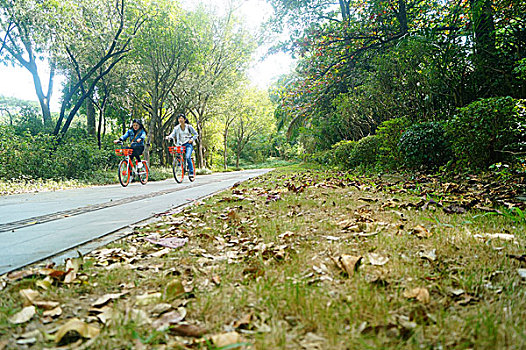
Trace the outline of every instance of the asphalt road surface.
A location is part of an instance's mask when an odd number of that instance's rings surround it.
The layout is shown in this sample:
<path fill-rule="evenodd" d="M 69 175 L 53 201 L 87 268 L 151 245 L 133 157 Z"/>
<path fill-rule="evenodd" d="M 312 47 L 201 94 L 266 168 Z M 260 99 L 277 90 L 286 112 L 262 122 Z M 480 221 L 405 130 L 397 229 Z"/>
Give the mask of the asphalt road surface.
<path fill-rule="evenodd" d="M 0 275 L 23 267 L 36 262 L 47 260 L 62 263 L 65 258 L 78 255 L 78 251 L 84 254 L 127 234 L 126 228 L 149 219 L 156 215 L 188 204 L 200 199 L 229 188 L 235 184 L 266 173 L 271 169 L 260 169 L 200 176 L 192 184 L 186 177 L 182 184 L 178 184 L 172 179 L 142 185 L 136 181 L 124 188 L 119 185 L 100 186 L 87 188 L 38 193 L 14 195 L 0 197 Z"/>

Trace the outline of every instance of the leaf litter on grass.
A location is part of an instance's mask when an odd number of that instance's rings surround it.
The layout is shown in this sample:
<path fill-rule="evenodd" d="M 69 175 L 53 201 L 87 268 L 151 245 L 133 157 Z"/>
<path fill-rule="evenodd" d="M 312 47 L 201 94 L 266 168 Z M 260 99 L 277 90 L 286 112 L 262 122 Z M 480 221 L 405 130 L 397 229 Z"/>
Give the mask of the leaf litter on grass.
<path fill-rule="evenodd" d="M 341 349 L 369 347 L 520 348 L 524 346 L 524 285 L 524 226 L 500 216 L 475 216 L 492 210 L 500 205 L 524 207 L 501 186 L 493 190 L 484 179 L 472 178 L 465 183 L 442 183 L 436 178 L 423 176 L 401 182 L 354 176 L 344 173 L 308 170 L 293 173 L 275 172 L 235 187 L 183 211 L 160 216 L 156 223 L 136 228 L 133 235 L 60 267 L 41 267 L 13 273 L 3 278 L 4 305 L 14 306 L 2 317 L 22 320 L 14 325 L 0 322 L 0 338 L 7 348 L 15 348 L 28 340 L 50 347 L 53 342 L 72 347 L 115 348 L 129 347 L 198 349 L 233 348 Z M 37 330 L 43 337 L 23 336 Z M 494 328 L 499 330 L 492 339 L 487 337 Z M 486 314 L 494 315 L 491 327 Z"/>

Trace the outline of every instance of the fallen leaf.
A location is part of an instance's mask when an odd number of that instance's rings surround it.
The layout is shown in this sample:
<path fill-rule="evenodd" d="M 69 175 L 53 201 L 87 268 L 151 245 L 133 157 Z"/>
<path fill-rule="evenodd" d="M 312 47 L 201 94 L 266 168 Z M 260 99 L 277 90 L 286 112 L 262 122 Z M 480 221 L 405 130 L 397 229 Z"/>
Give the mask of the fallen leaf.
<path fill-rule="evenodd" d="M 422 288 L 418 287 L 411 290 L 406 290 L 403 294 L 403 296 L 409 299 L 413 299 L 413 298 L 425 304 L 429 303 L 430 301 L 430 296 L 429 292 L 426 288 Z"/>
<path fill-rule="evenodd" d="M 23 271 L 18 271 L 12 272 L 7 274 L 7 278 L 12 281 L 17 281 L 25 278 L 34 276 L 38 272 L 36 272 L 33 270 L 21 270 Z"/>
<path fill-rule="evenodd" d="M 8 319 L 9 322 L 15 324 L 19 324 L 24 323 L 28 321 L 36 314 L 36 310 L 35 306 L 31 305 L 31 306 L 24 307 L 21 311 L 15 314 Z"/>
<path fill-rule="evenodd" d="M 164 294 L 163 296 L 164 300 L 169 301 L 170 301 L 185 293 L 185 289 L 180 279 L 174 279 L 167 284 L 164 290 Z"/>
<path fill-rule="evenodd" d="M 218 286 L 221 284 L 221 280 L 220 276 L 216 275 L 213 275 L 211 279 L 214 284 Z"/>
<path fill-rule="evenodd" d="M 412 229 L 410 233 L 410 234 L 414 235 L 419 238 L 428 238 L 432 236 L 432 233 L 423 226 L 422 225 L 418 225 Z"/>
<path fill-rule="evenodd" d="M 46 278 L 42 280 L 38 280 L 35 284 L 36 286 L 41 288 L 45 290 L 48 290 L 52 285 L 53 281 L 51 277 L 47 276 Z"/>
<path fill-rule="evenodd" d="M 158 319 L 153 322 L 152 327 L 158 331 L 164 331 L 168 329 L 172 325 L 178 324 L 185 319 L 187 313 L 185 308 L 179 307 L 178 309 L 164 314 Z"/>
<path fill-rule="evenodd" d="M 64 283 L 71 283 L 75 281 L 76 279 L 77 274 L 81 267 L 83 260 L 82 258 L 75 258 L 71 259 L 66 260 L 66 266 L 65 268 L 67 272 L 65 276 L 64 277 Z"/>
<path fill-rule="evenodd" d="M 26 306 L 33 305 L 35 301 L 39 298 L 39 292 L 32 289 L 23 289 L 19 291 L 19 293 L 24 301 L 24 306 Z"/>
<path fill-rule="evenodd" d="M 53 309 L 44 311 L 43 314 L 44 317 L 50 317 L 54 318 L 59 316 L 62 314 L 62 310 L 60 306 L 58 306 Z"/>
<path fill-rule="evenodd" d="M 55 342 L 60 345 L 63 345 L 71 343 L 75 341 L 80 337 L 90 339 L 96 337 L 100 332 L 99 328 L 88 324 L 76 318 L 71 319 L 58 329 L 55 335 Z"/>
<path fill-rule="evenodd" d="M 221 348 L 229 346 L 229 349 L 233 349 L 232 345 L 237 344 L 241 342 L 241 335 L 238 333 L 234 331 L 235 332 L 231 332 L 220 334 L 215 335 L 211 337 L 212 342 L 217 348 Z"/>
<path fill-rule="evenodd" d="M 162 293 L 158 292 L 155 293 L 147 294 L 140 295 L 136 297 L 136 305 L 142 306 L 152 304 L 158 303 L 161 299 L 162 297 Z"/>
<path fill-rule="evenodd" d="M 124 292 L 120 293 L 114 293 L 106 294 L 98 298 L 95 302 L 91 304 L 94 307 L 100 307 L 104 305 L 110 301 L 110 300 L 114 300 L 119 298 L 124 295 L 128 293 L 127 292 Z"/>
<path fill-rule="evenodd" d="M 179 248 L 183 246 L 188 242 L 188 238 L 171 237 L 165 238 L 161 238 L 153 236 L 149 236 L 151 237 L 146 237 L 145 240 L 157 245 L 165 246 L 165 247 L 174 249 Z"/>
<path fill-rule="evenodd" d="M 435 261 L 437 257 L 436 253 L 436 249 L 433 249 L 429 251 L 420 252 L 419 255 L 421 258 L 426 259 L 430 261 Z"/>
<path fill-rule="evenodd" d="M 369 261 L 372 265 L 377 266 L 382 266 L 386 264 L 389 260 L 389 258 L 387 257 L 381 256 L 380 254 L 374 253 L 369 253 L 368 256 Z"/>
<path fill-rule="evenodd" d="M 32 304 L 42 309 L 49 310 L 53 309 L 59 306 L 60 304 L 59 302 L 49 301 L 37 300 Z"/>
<path fill-rule="evenodd" d="M 235 329 L 241 328 L 245 329 L 249 328 L 247 326 L 249 325 L 253 317 L 253 315 L 252 313 L 248 313 L 239 319 L 233 322 L 232 327 Z"/>
<path fill-rule="evenodd" d="M 201 327 L 196 325 L 186 324 L 176 324 L 178 325 L 174 325 L 169 328 L 170 333 L 177 335 L 191 337 L 201 337 L 206 331 L 205 329 Z"/>
<path fill-rule="evenodd" d="M 499 239 L 507 241 L 511 241 L 515 239 L 515 236 L 512 234 L 497 233 L 495 234 L 483 234 L 483 237 L 491 239 Z"/>
<path fill-rule="evenodd" d="M 340 262 L 343 269 L 349 276 L 350 277 L 352 277 L 355 271 L 357 271 L 363 257 L 361 256 L 341 255 L 338 261 Z"/>

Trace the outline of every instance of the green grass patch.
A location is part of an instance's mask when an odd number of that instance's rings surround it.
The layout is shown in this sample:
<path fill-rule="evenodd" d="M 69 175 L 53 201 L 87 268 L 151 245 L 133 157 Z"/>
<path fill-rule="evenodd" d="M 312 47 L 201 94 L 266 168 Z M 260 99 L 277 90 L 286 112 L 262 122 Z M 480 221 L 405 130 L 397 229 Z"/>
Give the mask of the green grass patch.
<path fill-rule="evenodd" d="M 26 332 L 37 328 L 45 336 L 35 341 L 35 347 L 53 347 L 53 331 L 73 316 L 100 329 L 98 337 L 79 340 L 84 345 L 102 349 L 143 347 L 148 348 L 162 347 L 186 349 L 248 348 L 263 349 L 375 349 L 382 348 L 405 349 L 437 348 L 458 349 L 526 348 L 526 283 L 519 273 L 524 267 L 525 223 L 518 211 L 498 209 L 493 215 L 475 207 L 464 211 L 450 205 L 466 202 L 473 191 L 452 191 L 453 185 L 420 179 L 417 187 L 411 179 L 382 179 L 295 165 L 277 170 L 207 199 L 179 213 L 161 217 L 158 222 L 136 229 L 133 235 L 84 257 L 83 267 L 71 284 L 57 279 L 47 291 L 38 288 L 42 275 L 14 281 L 5 277 L 0 304 L 0 338 L 13 348 Z M 36 289 L 43 299 L 59 301 L 63 313 L 45 322 L 42 309 L 27 323 L 13 325 L 7 319 L 23 307 L 20 289 Z M 159 238 L 186 239 L 187 243 L 174 250 L 145 241 L 151 234 Z M 107 293 L 123 293 L 103 306 L 93 306 L 96 300 Z M 174 322 L 163 328 L 159 325 L 170 314 Z M 98 311 L 107 306 L 108 318 L 103 322 Z M 352 257 L 359 261 L 356 265 L 348 264 Z M 437 202 L 430 202 L 429 192 Z"/>

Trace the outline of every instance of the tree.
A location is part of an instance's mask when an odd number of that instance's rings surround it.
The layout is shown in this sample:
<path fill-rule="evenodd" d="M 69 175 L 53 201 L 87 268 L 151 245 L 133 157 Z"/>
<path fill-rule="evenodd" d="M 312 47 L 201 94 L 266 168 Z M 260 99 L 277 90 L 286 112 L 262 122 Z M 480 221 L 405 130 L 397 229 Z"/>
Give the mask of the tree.
<path fill-rule="evenodd" d="M 5 50 L 4 56 L 0 56 L 0 60 L 15 65 L 19 65 L 27 69 L 32 76 L 35 89 L 41 108 L 43 121 L 46 124 L 51 122 L 50 101 L 52 93 L 55 70 L 55 60 L 51 53 L 53 51 L 57 30 L 56 18 L 59 11 L 58 6 L 55 2 L 49 1 L 25 0 L 0 0 L 0 32 L 3 39 L 0 54 Z M 47 91 L 44 90 L 38 67 L 48 63 L 50 70 L 48 78 Z"/>
<path fill-rule="evenodd" d="M 241 25 L 233 15 L 233 8 L 229 11 L 225 17 L 215 17 L 201 9 L 196 12 L 199 15 L 201 26 L 197 27 L 195 35 L 199 49 L 199 56 L 190 78 L 184 86 L 184 93 L 190 103 L 189 110 L 193 117 L 198 132 L 203 140 L 206 132 L 206 124 L 213 116 L 209 113 L 210 107 L 210 101 L 216 96 L 235 84 L 243 78 L 254 49 L 254 39 Z M 204 145 L 199 141 L 197 149 L 197 155 L 199 167 L 206 167 L 204 153 Z"/>
<path fill-rule="evenodd" d="M 174 87 L 193 63 L 196 49 L 191 18 L 180 9 L 174 7 L 169 1 L 157 3 L 156 13 L 147 24 L 137 39 L 136 46 L 132 58 L 134 62 L 132 66 L 134 70 L 133 79 L 136 83 L 132 91 L 136 100 L 144 107 L 150 117 L 148 127 L 150 142 L 157 151 L 163 149 L 163 137 L 169 128 L 173 126 L 176 113 L 184 110 L 171 103 Z"/>
<path fill-rule="evenodd" d="M 270 142 L 270 136 L 275 130 L 273 115 L 274 108 L 266 92 L 246 86 L 245 93 L 240 108 L 231 112 L 238 114 L 232 125 L 233 132 L 230 142 L 233 146 L 236 159 L 236 167 L 239 167 L 239 163 L 241 156 L 247 145 L 253 140 L 256 135 L 262 135 L 266 142 Z"/>
<path fill-rule="evenodd" d="M 98 82 L 107 74 L 127 55 L 131 48 L 130 43 L 147 17 L 143 14 L 138 14 L 136 9 L 129 7 L 125 0 L 119 0 L 115 2 L 106 0 L 100 0 L 82 4 L 72 3 L 64 10 L 68 10 L 75 25 L 64 31 L 64 36 L 61 41 L 65 55 L 60 62 L 64 70 L 69 73 L 70 82 L 65 91 L 59 116 L 54 131 L 55 135 L 66 133 L 74 117 L 86 99 L 91 96 Z"/>

